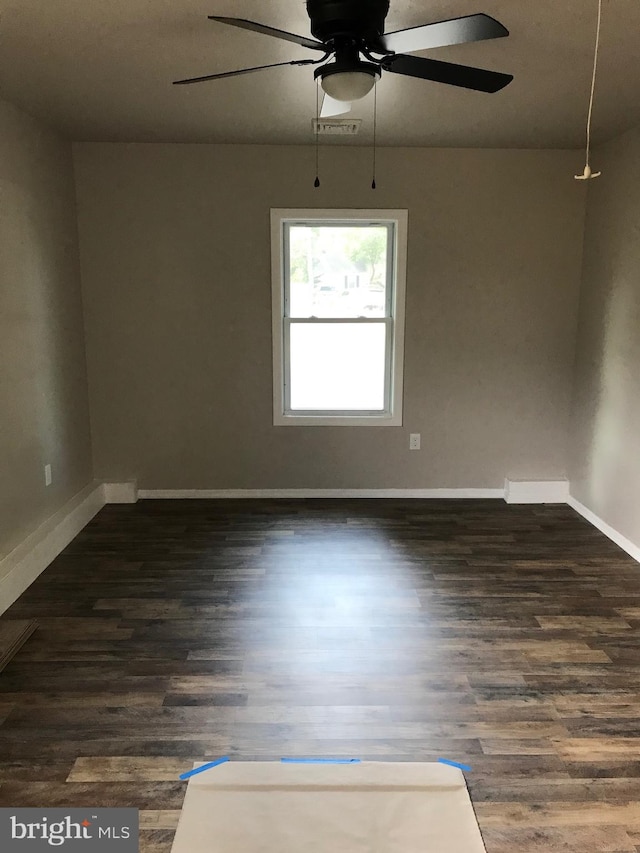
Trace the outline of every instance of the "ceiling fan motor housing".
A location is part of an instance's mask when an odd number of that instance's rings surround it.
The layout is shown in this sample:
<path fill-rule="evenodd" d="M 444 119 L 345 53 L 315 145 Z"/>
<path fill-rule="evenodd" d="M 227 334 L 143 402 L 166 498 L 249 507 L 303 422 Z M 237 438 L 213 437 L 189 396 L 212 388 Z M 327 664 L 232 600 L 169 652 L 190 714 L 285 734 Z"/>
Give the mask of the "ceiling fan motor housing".
<path fill-rule="evenodd" d="M 374 40 L 383 35 L 386 17 L 389 10 L 390 0 L 307 0 L 307 9 L 311 22 L 311 33 L 323 43 L 332 42 L 336 39 L 343 40 Z"/>

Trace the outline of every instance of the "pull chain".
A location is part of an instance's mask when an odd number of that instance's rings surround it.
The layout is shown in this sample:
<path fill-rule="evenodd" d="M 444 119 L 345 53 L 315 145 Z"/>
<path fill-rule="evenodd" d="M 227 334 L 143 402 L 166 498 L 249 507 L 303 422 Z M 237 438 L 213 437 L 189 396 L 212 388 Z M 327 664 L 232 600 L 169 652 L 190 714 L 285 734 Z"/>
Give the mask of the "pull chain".
<path fill-rule="evenodd" d="M 374 87 L 374 106 L 373 129 L 373 171 L 371 188 L 375 190 L 376 188 L 376 182 L 375 178 L 376 174 L 376 154 L 377 120 L 377 83 Z"/>
<path fill-rule="evenodd" d="M 317 82 L 316 85 L 316 119 L 315 132 L 316 136 L 315 145 L 315 155 L 316 175 L 314 183 L 314 187 L 317 188 L 320 186 L 319 171 L 319 102 L 319 87 Z"/>

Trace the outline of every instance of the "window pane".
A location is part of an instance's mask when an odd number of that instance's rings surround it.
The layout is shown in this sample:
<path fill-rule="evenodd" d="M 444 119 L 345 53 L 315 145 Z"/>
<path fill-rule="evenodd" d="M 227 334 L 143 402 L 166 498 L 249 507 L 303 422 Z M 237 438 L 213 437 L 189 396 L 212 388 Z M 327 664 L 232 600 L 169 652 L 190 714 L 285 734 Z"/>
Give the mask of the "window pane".
<path fill-rule="evenodd" d="M 353 317 L 386 317 L 387 235 L 387 226 L 360 226 L 290 225 L 289 230 L 289 274 L 288 317 L 348 318 Z"/>
<path fill-rule="evenodd" d="M 293 322 L 290 326 L 290 410 L 310 410 L 385 411 L 385 351 L 386 323 L 302 324 Z"/>

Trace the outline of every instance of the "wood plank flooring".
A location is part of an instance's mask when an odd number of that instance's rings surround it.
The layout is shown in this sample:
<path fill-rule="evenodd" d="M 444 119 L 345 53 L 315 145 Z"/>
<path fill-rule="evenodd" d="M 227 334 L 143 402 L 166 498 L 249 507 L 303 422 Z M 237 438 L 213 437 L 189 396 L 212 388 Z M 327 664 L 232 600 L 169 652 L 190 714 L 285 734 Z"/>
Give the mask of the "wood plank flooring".
<path fill-rule="evenodd" d="M 30 620 L 14 620 L 0 619 L 0 671 L 2 671 L 12 658 L 33 633 L 37 628 L 37 622 Z"/>
<path fill-rule="evenodd" d="M 136 806 L 142 810 L 142 853 L 168 853 L 186 785 L 176 778 L 194 762 L 229 754 L 233 759 L 269 760 L 287 756 L 346 756 L 380 760 L 432 761 L 444 757 L 470 764 L 469 787 L 489 853 L 638 853 L 640 849 L 640 566 L 566 506 L 508 506 L 501 501 L 266 500 L 262 501 L 144 501 L 132 506 L 107 506 L 7 613 L 6 618 L 38 619 L 39 629 L 0 675 L 0 806 Z"/>

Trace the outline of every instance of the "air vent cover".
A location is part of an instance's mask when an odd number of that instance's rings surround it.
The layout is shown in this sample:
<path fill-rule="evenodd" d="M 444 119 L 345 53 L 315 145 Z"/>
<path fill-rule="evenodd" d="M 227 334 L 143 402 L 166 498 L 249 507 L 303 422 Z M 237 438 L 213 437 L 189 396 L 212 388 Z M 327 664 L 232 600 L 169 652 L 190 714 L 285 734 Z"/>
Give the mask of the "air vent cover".
<path fill-rule="evenodd" d="M 361 119 L 312 119 L 312 127 L 314 134 L 321 135 L 334 135 L 338 136 L 353 135 L 358 134 L 362 121 Z"/>

